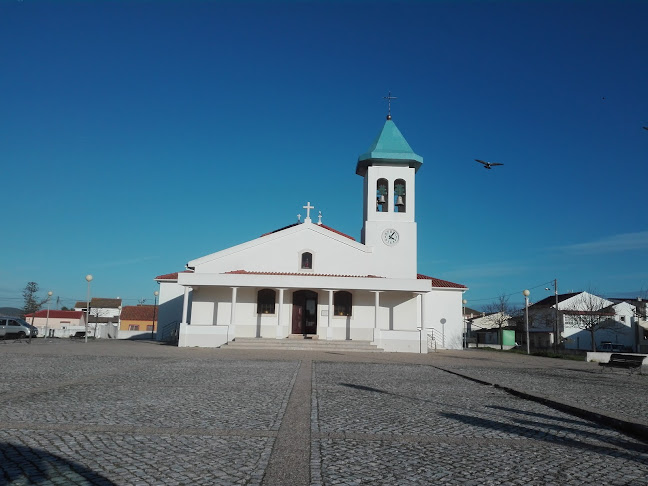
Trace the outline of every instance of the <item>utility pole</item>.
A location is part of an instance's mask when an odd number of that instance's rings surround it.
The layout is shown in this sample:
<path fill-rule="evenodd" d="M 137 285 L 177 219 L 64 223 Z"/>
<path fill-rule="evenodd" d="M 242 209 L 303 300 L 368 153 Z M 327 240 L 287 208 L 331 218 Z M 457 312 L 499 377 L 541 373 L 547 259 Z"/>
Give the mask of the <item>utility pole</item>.
<path fill-rule="evenodd" d="M 557 354 L 558 349 L 559 329 L 559 321 L 558 298 L 558 294 L 557 279 L 554 279 L 555 304 L 555 314 L 554 337 L 554 350 Z"/>

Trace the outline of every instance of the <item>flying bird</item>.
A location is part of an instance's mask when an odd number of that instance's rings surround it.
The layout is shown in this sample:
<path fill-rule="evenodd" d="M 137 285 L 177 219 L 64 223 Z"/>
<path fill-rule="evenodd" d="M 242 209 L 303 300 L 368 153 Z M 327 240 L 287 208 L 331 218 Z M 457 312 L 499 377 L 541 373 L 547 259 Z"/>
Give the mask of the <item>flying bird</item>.
<path fill-rule="evenodd" d="M 490 163 L 479 159 L 476 159 L 474 160 L 482 164 L 483 164 L 484 168 L 486 169 L 490 169 L 494 166 L 500 166 L 505 164 L 499 163 Z"/>
<path fill-rule="evenodd" d="M 645 126 L 641 128 L 644 128 L 642 129 L 648 130 L 648 127 Z"/>

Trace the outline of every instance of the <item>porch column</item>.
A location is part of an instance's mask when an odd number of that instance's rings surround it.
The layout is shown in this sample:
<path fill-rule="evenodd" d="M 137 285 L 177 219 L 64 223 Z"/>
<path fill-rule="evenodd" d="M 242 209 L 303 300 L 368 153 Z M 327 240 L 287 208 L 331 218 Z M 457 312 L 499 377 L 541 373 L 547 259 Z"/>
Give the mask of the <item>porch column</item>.
<path fill-rule="evenodd" d="M 426 324 L 427 318 L 427 307 L 426 300 L 424 297 L 425 293 L 418 293 L 416 297 L 418 306 L 420 310 L 420 346 L 419 353 L 427 353 L 427 328 Z"/>
<path fill-rule="evenodd" d="M 279 298 L 277 316 L 276 339 L 283 339 L 283 332 L 282 319 L 283 313 L 284 291 L 286 289 L 280 288 L 279 291 Z"/>
<path fill-rule="evenodd" d="M 232 291 L 231 304 L 230 327 L 235 325 L 236 315 L 236 311 L 237 291 L 238 287 L 231 287 Z"/>
<path fill-rule="evenodd" d="M 189 293 L 192 289 L 191 287 L 185 286 L 184 289 L 183 307 L 182 314 L 182 323 L 184 324 L 188 324 L 187 321 L 188 307 Z"/>
<path fill-rule="evenodd" d="M 421 293 L 419 293 L 417 299 L 421 300 L 420 301 L 421 315 L 421 328 L 422 328 L 424 332 L 427 327 L 427 314 L 428 312 L 426 300 L 424 297 L 425 294 Z"/>
<path fill-rule="evenodd" d="M 332 334 L 333 334 L 332 327 L 334 307 L 334 290 L 328 290 L 329 299 L 328 306 L 327 332 L 326 339 L 331 340 L 333 339 Z"/>
<path fill-rule="evenodd" d="M 373 342 L 376 343 L 379 341 L 379 315 L 380 295 L 381 291 L 373 291 L 375 295 L 374 310 L 374 321 L 373 338 Z"/>

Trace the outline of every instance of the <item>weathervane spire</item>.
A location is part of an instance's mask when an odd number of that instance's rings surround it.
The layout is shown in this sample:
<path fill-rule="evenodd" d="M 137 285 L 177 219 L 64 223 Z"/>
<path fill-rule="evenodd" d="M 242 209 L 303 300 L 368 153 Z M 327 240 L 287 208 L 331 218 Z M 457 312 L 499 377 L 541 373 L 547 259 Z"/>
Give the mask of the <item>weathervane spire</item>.
<path fill-rule="evenodd" d="M 397 97 L 395 97 L 391 96 L 391 92 L 389 91 L 387 97 L 383 97 L 383 99 L 386 99 L 388 103 L 388 114 L 386 118 L 387 120 L 391 120 L 391 100 L 397 99 Z"/>

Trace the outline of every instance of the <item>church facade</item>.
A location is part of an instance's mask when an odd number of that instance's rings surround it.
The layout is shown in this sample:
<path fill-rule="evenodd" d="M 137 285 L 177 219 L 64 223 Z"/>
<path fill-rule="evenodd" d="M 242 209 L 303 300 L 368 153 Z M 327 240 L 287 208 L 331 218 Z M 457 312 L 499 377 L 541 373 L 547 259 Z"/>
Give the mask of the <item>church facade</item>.
<path fill-rule="evenodd" d="M 179 346 L 219 347 L 240 337 L 283 339 L 300 336 L 319 339 L 367 341 L 386 351 L 424 353 L 432 348 L 461 349 L 463 336 L 462 301 L 466 286 L 419 274 L 417 270 L 417 225 L 415 217 L 416 174 L 424 160 L 413 151 L 389 115 L 383 128 L 367 152 L 358 158 L 355 172 L 363 178 L 363 226 L 360 242 L 321 223 L 321 216 L 314 222 L 309 201 L 304 207 L 306 214 L 304 221 L 273 231 L 253 240 L 189 261 L 184 271 L 155 277 L 160 286 L 160 299 L 158 339 L 164 339 L 171 332 L 177 333 Z"/>

